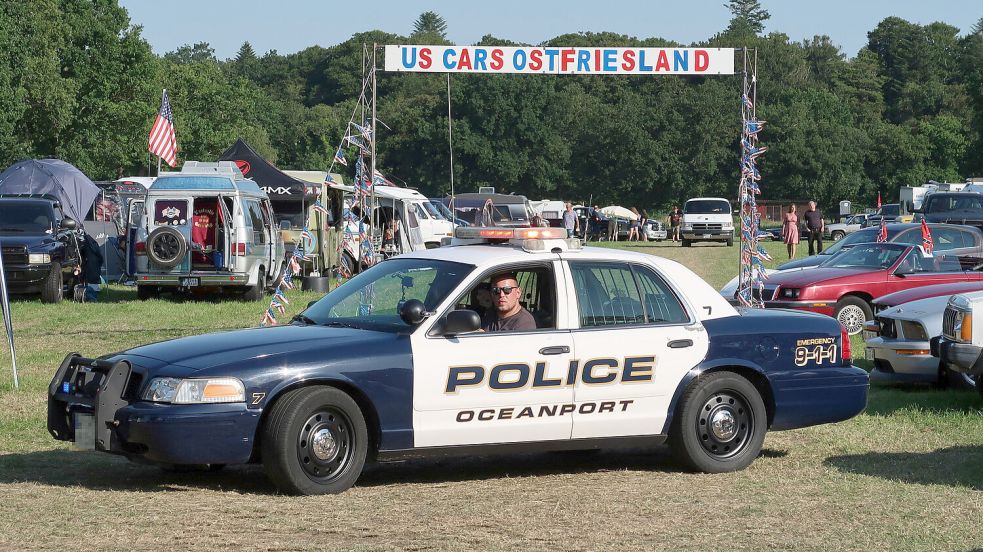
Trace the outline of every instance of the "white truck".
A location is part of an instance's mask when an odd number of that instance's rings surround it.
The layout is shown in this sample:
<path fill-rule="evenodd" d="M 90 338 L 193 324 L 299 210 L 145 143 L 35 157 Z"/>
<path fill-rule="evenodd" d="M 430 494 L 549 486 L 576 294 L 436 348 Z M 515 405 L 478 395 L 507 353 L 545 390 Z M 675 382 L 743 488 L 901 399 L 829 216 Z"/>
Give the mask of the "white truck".
<path fill-rule="evenodd" d="M 721 198 L 694 198 L 689 200 L 684 204 L 681 226 L 681 238 L 683 247 L 689 247 L 693 242 L 702 241 L 715 241 L 724 242 L 728 246 L 732 246 L 734 241 L 734 228 L 731 205 L 728 200 Z"/>
<path fill-rule="evenodd" d="M 933 339 L 930 346 L 932 354 L 941 358 L 950 370 L 965 374 L 975 379 L 976 388 L 983 396 L 983 290 L 950 296 L 943 315 L 942 336 Z"/>

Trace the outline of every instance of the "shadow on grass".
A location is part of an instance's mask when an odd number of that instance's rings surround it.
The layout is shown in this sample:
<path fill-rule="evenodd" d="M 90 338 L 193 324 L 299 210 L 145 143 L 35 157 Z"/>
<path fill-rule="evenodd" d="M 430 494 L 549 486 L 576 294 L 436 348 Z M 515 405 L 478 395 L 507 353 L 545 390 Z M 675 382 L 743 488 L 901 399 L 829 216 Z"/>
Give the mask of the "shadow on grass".
<path fill-rule="evenodd" d="M 950 412 L 977 413 L 983 415 L 983 400 L 977 392 L 973 391 L 941 390 L 927 388 L 923 386 L 910 386 L 906 387 L 885 388 L 873 387 L 870 392 L 866 413 L 870 415 L 891 415 L 900 410 L 913 410 L 937 413 Z"/>
<path fill-rule="evenodd" d="M 62 449 L 0 455 L 0 484 L 31 482 L 46 485 L 104 490 L 148 492 L 210 490 L 260 494 L 275 494 L 276 490 L 259 465 L 235 466 L 218 471 L 167 472 L 155 466 L 133 463 L 119 457 L 97 452 L 81 452 Z M 571 451 L 567 452 L 433 458 L 369 464 L 357 482 L 357 486 L 370 487 L 404 483 L 420 483 L 425 484 L 558 475 L 571 475 L 613 471 L 637 471 L 671 473 L 684 473 L 683 467 L 676 463 L 666 446 L 656 446 L 651 448 L 602 451 Z M 761 456 L 771 458 L 786 456 L 786 451 L 764 449 Z"/>
<path fill-rule="evenodd" d="M 906 483 L 963 487 L 979 491 L 983 489 L 983 446 L 961 446 L 940 449 L 925 453 L 893 453 L 879 452 L 831 457 L 824 463 L 841 471 L 871 476 Z"/>

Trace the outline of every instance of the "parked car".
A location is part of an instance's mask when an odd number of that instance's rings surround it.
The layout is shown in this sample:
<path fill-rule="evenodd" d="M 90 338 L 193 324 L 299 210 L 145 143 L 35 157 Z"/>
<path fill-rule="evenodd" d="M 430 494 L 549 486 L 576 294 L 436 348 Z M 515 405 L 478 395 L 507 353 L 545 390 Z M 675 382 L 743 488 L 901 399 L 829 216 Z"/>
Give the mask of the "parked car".
<path fill-rule="evenodd" d="M 452 246 L 412 252 L 378 263 L 309 306 L 289 324 L 193 336 L 146 345 L 93 359 L 70 353 L 58 367 L 47 389 L 47 429 L 54 439 L 140 461 L 180 466 L 259 463 L 280 491 L 293 494 L 340 493 L 354 485 L 367 463 L 418 456 L 540 450 L 578 450 L 630 444 L 648 446 L 668 442 L 681 464 L 697 472 L 720 473 L 744 469 L 758 457 L 767 433 L 847 420 L 865 410 L 869 385 L 867 372 L 852 365 L 850 340 L 832 319 L 785 311 L 739 311 L 729 306 L 698 276 L 678 263 L 647 254 L 604 248 L 586 248 L 557 229 L 458 227 Z M 500 302 L 510 302 L 527 323 L 515 330 L 483 331 L 476 294 L 495 279 L 519 283 L 493 290 Z"/>
<path fill-rule="evenodd" d="M 446 220 L 453 222 L 455 226 L 462 226 L 464 227 L 472 225 L 467 221 L 455 216 L 453 212 L 439 199 L 434 198 L 428 200 L 431 204 L 442 216 Z"/>
<path fill-rule="evenodd" d="M 842 239 L 847 235 L 855 232 L 861 229 L 864 222 L 869 218 L 869 214 L 859 214 L 850 216 L 842 222 L 826 225 L 824 231 L 824 236 L 834 241 L 838 241 Z"/>
<path fill-rule="evenodd" d="M 43 303 L 57 303 L 63 299 L 65 286 L 74 282 L 74 269 L 80 266 L 80 252 L 76 234 L 78 222 L 63 213 L 60 203 L 52 196 L 27 196 L 5 195 L 0 197 L 0 243 L 8 291 L 12 294 L 39 294 Z"/>
<path fill-rule="evenodd" d="M 973 378 L 977 390 L 983 395 L 983 325 L 978 321 L 983 320 L 983 290 L 950 296 L 944 312 L 942 334 L 937 340 L 932 341 L 931 348 L 933 355 L 938 356 L 953 370 Z"/>
<path fill-rule="evenodd" d="M 882 219 L 888 223 L 894 222 L 897 218 L 903 214 L 900 203 L 896 203 L 894 204 L 884 204 L 874 213 L 869 216 L 866 220 L 862 222 L 862 227 L 865 228 L 875 226 L 880 226 Z"/>
<path fill-rule="evenodd" d="M 667 230 L 665 224 L 661 221 L 650 219 L 648 219 L 643 226 L 642 230 L 648 240 L 657 241 L 661 242 L 667 238 Z"/>
<path fill-rule="evenodd" d="M 734 241 L 734 228 L 731 205 L 725 198 L 694 198 L 689 200 L 684 204 L 681 230 L 682 247 L 689 247 L 695 241 L 719 241 L 724 243 L 728 246 L 732 246 Z"/>
<path fill-rule="evenodd" d="M 246 300 L 259 300 L 263 294 L 280 276 L 285 260 L 284 244 L 274 219 L 268 197 L 254 181 L 246 179 L 231 161 L 212 163 L 187 161 L 180 172 L 162 173 L 150 187 L 135 225 L 137 229 L 134 246 L 138 299 L 154 298 L 163 290 L 184 291 L 212 289 L 241 292 Z"/>
<path fill-rule="evenodd" d="M 834 317 L 844 325 L 851 335 L 861 332 L 866 322 L 873 318 L 872 299 L 889 293 L 928 285 L 981 280 L 981 272 L 973 269 L 978 267 L 978 249 L 954 250 L 948 255 L 925 256 L 921 248 L 917 246 L 893 243 L 867 243 L 857 245 L 833 257 L 821 266 L 810 269 L 772 273 L 765 285 L 762 297 L 766 308 L 788 308 L 816 312 Z M 960 258 L 959 254 L 977 255 Z"/>
<path fill-rule="evenodd" d="M 943 312 L 950 296 L 958 290 L 983 290 L 983 282 L 966 282 L 929 286 L 895 293 L 874 300 L 875 318 L 864 326 L 864 338 L 866 342 L 865 358 L 874 364 L 870 381 L 884 384 L 916 382 L 949 385 L 960 388 L 970 388 L 974 385 L 971 377 L 949 370 L 930 351 L 930 340 L 942 334 Z M 909 296 L 921 296 L 922 298 L 909 301 L 904 300 Z M 904 302 L 890 306 L 886 305 L 902 301 Z"/>
<path fill-rule="evenodd" d="M 919 220 L 923 219 L 929 222 L 963 224 L 983 228 L 983 194 L 975 192 L 937 192 L 926 196 L 920 209 L 916 214 Z"/>
<path fill-rule="evenodd" d="M 977 227 L 947 224 L 929 224 L 934 250 L 940 252 L 961 248 L 983 248 L 983 232 Z M 817 266 L 823 263 L 839 252 L 860 243 L 869 243 L 876 242 L 880 226 L 859 230 L 834 243 L 818 254 L 786 262 L 778 266 L 778 271 Z M 915 245 L 922 244 L 921 224 L 912 223 L 892 223 L 886 225 L 888 242 Z"/>

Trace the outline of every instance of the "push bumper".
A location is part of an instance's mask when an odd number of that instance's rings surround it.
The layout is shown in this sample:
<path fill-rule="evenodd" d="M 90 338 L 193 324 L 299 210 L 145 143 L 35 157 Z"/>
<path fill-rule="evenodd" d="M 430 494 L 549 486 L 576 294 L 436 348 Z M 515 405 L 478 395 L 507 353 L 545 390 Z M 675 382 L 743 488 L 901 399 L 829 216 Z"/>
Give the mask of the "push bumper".
<path fill-rule="evenodd" d="M 71 354 L 64 361 L 51 381 L 48 392 L 48 431 L 57 440 L 74 442 L 78 448 L 98 450 L 152 463 L 183 464 L 240 464 L 248 462 L 251 456 L 261 411 L 248 409 L 241 403 L 226 404 L 174 405 L 153 403 L 137 400 L 144 374 L 126 361 L 112 363 Z"/>
<path fill-rule="evenodd" d="M 983 348 L 972 344 L 955 342 L 942 337 L 938 341 L 938 350 L 939 356 L 946 364 L 948 369 L 973 376 L 978 376 L 983 374 Z"/>
<path fill-rule="evenodd" d="M 786 430 L 841 421 L 854 417 L 866 408 L 869 385 L 869 378 L 866 371 L 853 365 L 843 367 L 823 367 L 812 370 L 793 370 L 770 377 L 775 404 L 775 414 L 770 430 Z"/>

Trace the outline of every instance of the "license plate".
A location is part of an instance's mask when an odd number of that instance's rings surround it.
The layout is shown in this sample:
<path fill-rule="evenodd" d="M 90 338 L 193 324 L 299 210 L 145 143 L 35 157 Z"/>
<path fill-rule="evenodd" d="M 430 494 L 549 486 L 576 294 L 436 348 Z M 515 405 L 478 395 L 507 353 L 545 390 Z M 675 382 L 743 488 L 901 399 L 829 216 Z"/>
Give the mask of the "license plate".
<path fill-rule="evenodd" d="M 79 450 L 95 450 L 95 424 L 94 415 L 90 414 L 75 413 L 73 422 L 75 435 L 74 443 L 74 447 Z"/>
<path fill-rule="evenodd" d="M 874 360 L 874 353 L 873 349 L 867 348 L 865 350 L 865 360 L 872 361 Z"/>
<path fill-rule="evenodd" d="M 701 237 L 707 238 L 711 237 L 711 234 L 702 234 Z"/>
<path fill-rule="evenodd" d="M 197 277 L 181 277 L 180 280 L 180 285 L 184 287 L 198 287 L 200 284 L 200 279 Z"/>

